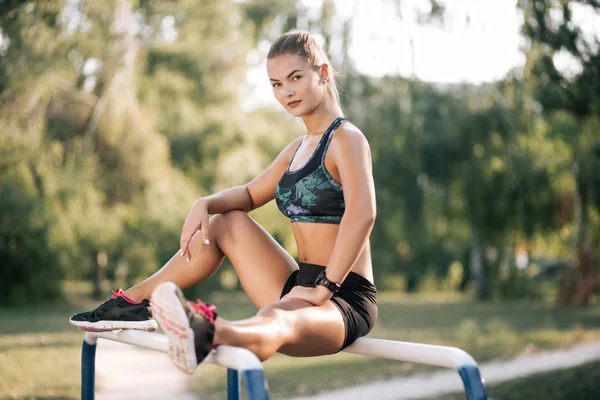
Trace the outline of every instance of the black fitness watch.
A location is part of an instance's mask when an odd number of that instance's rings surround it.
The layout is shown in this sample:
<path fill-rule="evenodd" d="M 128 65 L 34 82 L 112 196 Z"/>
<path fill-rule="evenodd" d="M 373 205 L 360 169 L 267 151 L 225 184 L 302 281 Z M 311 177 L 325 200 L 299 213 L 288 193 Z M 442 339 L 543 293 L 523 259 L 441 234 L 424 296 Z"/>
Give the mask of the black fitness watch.
<path fill-rule="evenodd" d="M 339 291 L 341 286 L 337 283 L 333 282 L 326 277 L 325 272 L 326 271 L 322 271 L 317 277 L 315 281 L 315 286 L 320 285 L 324 286 L 328 289 L 333 293 L 337 293 Z"/>

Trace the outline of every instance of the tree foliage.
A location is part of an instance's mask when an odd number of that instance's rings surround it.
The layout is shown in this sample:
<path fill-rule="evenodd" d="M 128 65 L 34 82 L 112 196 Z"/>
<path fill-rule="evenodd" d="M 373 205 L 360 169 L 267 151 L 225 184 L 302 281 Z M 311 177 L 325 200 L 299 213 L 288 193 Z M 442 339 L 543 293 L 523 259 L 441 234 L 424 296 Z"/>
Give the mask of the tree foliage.
<path fill-rule="evenodd" d="M 38 2 L 12 0 L 0 2 L 0 268 L 0 303 L 31 301 L 59 296 L 61 278 L 94 280 L 96 296 L 104 295 L 102 283 L 128 285 L 156 270 L 175 253 L 183 220 L 193 199 L 250 180 L 272 162 L 279 151 L 303 130 L 288 117 L 271 107 L 242 108 L 241 89 L 245 84 L 249 61 L 265 55 L 265 45 L 290 28 L 308 29 L 318 37 L 343 75 L 341 92 L 345 114 L 369 137 L 377 191 L 378 218 L 371 241 L 377 285 L 382 289 L 420 290 L 433 278 L 438 288 L 474 289 L 477 298 L 537 296 L 536 285 L 530 275 L 547 263 L 577 257 L 597 263 L 592 252 L 584 254 L 576 248 L 595 249 L 600 229 L 600 146 L 597 135 L 600 88 L 598 42 L 582 31 L 573 15 L 583 6 L 596 11 L 599 5 L 592 1 L 521 0 L 518 6 L 524 15 L 523 36 L 528 39 L 527 62 L 497 82 L 479 85 L 440 85 L 394 75 L 376 78 L 355 72 L 349 53 L 353 20 L 338 17 L 334 1 L 323 0 L 318 8 L 292 0 L 205 1 L 110 0 L 102 2 L 57 0 Z M 292 253 L 296 252 L 288 221 L 270 204 L 252 214 Z M 415 15 L 418 23 L 444 27 L 444 1 L 431 1 Z M 414 1 L 387 1 L 403 24 Z M 575 73 L 556 67 L 560 56 L 577 61 Z M 524 252 L 530 257 L 527 268 L 518 269 L 515 257 Z M 210 290 L 220 284 L 216 280 L 201 290 Z"/>

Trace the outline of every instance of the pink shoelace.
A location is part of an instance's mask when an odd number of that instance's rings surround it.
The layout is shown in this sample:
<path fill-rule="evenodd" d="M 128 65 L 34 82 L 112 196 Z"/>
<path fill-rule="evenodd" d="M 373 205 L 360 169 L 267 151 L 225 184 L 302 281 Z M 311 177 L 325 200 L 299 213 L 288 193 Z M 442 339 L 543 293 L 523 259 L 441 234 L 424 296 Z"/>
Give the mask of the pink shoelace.
<path fill-rule="evenodd" d="M 188 305 L 195 311 L 208 318 L 211 323 L 214 324 L 215 320 L 216 306 L 212 304 L 205 304 L 198 299 L 195 303 L 188 300 Z"/>
<path fill-rule="evenodd" d="M 127 301 L 133 304 L 140 304 L 140 302 L 138 302 L 134 301 L 125 295 L 124 291 L 120 288 L 119 287 L 118 291 L 113 292 L 111 299 L 115 299 L 119 297 L 122 297 Z"/>

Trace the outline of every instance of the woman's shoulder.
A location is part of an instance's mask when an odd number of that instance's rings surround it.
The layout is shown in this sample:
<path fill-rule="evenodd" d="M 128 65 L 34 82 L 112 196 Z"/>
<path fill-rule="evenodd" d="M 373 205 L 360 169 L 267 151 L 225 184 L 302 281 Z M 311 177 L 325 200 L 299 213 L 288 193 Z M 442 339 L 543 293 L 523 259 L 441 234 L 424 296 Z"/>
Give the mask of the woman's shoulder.
<path fill-rule="evenodd" d="M 346 121 L 338 127 L 334 133 L 332 140 L 332 145 L 343 146 L 343 147 L 348 146 L 368 146 L 368 140 L 366 136 L 357 126 L 350 122 Z"/>

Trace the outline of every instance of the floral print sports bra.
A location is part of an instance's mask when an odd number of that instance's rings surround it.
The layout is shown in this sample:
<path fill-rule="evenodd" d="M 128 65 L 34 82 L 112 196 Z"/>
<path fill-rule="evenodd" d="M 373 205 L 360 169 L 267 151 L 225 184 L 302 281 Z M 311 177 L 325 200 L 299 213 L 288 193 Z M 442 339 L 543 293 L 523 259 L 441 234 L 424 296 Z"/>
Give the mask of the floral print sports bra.
<path fill-rule="evenodd" d="M 324 163 L 327 149 L 332 138 L 334 131 L 346 120 L 340 117 L 333 121 L 322 137 L 317 147 L 308 162 L 301 168 L 293 172 L 289 170 L 293 160 L 300 146 L 296 149 L 284 174 L 277 185 L 275 199 L 280 211 L 294 222 L 305 222 L 339 224 L 344 213 L 345 209 L 342 186 L 332 177 L 325 167 Z"/>

